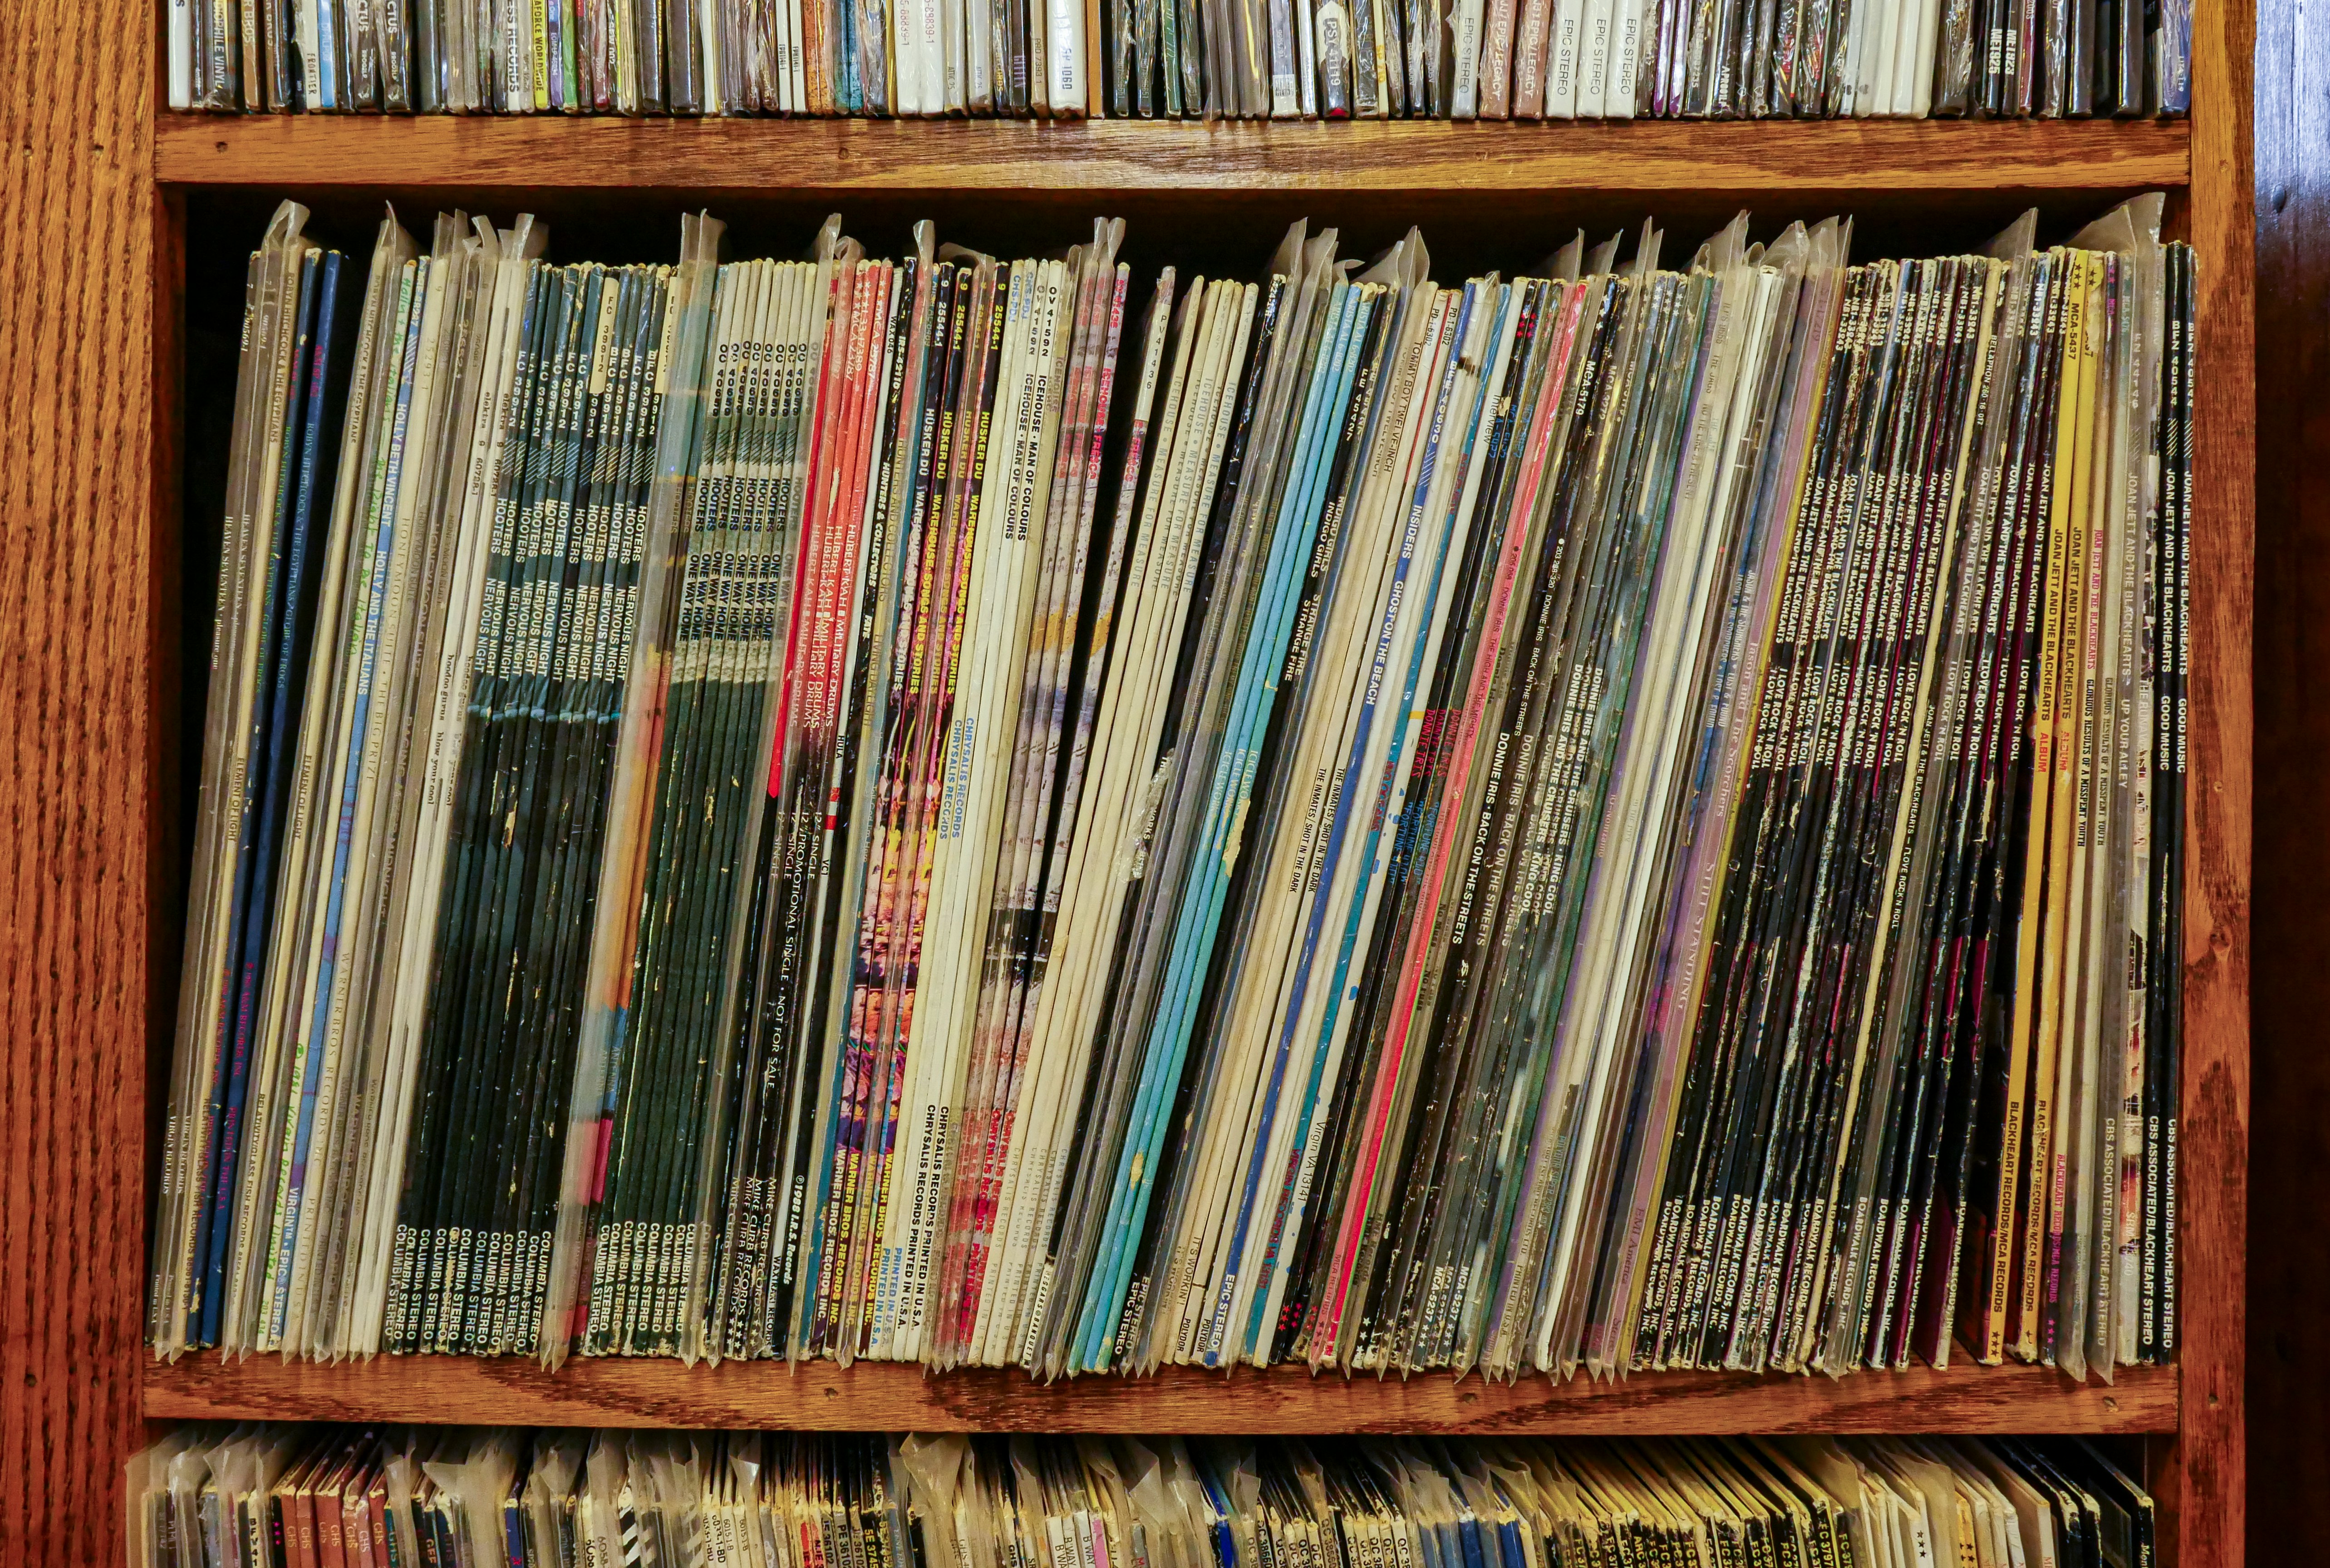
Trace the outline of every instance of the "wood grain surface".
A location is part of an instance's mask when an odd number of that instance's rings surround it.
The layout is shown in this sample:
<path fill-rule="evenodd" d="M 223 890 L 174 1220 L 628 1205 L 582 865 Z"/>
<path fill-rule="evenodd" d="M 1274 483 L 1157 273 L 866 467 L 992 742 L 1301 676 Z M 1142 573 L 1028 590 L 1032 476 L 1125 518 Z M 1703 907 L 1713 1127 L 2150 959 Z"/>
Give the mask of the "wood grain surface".
<path fill-rule="evenodd" d="M 151 183 L 152 21 L 127 0 L 72 6 L 0 0 L 0 401 L 7 435 L 0 475 L 0 1564 L 119 1563 L 120 1463 L 140 1443 L 139 1374 L 149 987 L 147 929 L 155 854 L 156 602 L 154 464 L 156 194 Z"/>
<path fill-rule="evenodd" d="M 2263 1461 L 2249 1472 L 2245 1508 L 2253 1562 L 2274 1563 L 2273 1547 L 2315 1539 L 2330 1498 L 2330 1363 L 2321 1349 L 2330 1281 L 2323 1173 L 2330 1165 L 2330 1053 L 2322 1048 L 2330 1004 L 2330 836 L 2315 829 L 2330 798 L 2330 489 L 2322 479 L 2330 469 L 2330 13 L 2290 0 L 2262 0 L 2256 55 L 2255 128 L 2258 412 L 2255 664 L 2256 817 L 2267 825 L 2268 851 L 2256 861 L 2252 961 L 2253 1113 L 2250 1124 L 2246 1396 L 2247 1433 Z"/>
<path fill-rule="evenodd" d="M 1974 1367 L 1822 1378 L 1673 1373 L 1603 1384 L 1530 1379 L 1515 1386 L 1434 1374 L 1401 1382 L 1312 1376 L 1299 1367 L 1214 1374 L 1180 1367 L 1144 1379 L 1094 1377 L 1042 1385 L 1012 1370 L 927 1374 L 911 1364 L 739 1364 L 688 1368 L 669 1361 L 612 1358 L 572 1362 L 554 1374 L 526 1360 L 453 1357 L 379 1358 L 368 1364 L 316 1366 L 256 1357 L 235 1363 L 204 1353 L 146 1369 L 145 1406 L 148 1416 L 503 1422 L 542 1425 L 687 1426 L 800 1430 L 1294 1433 L 1349 1431 L 1687 1433 L 1811 1431 L 2166 1432 L 2177 1426 L 2178 1385 L 2174 1369 L 2127 1369 L 2114 1386 L 2076 1384 L 2045 1367 Z"/>
<path fill-rule="evenodd" d="M 2191 135 L 2183 122 L 1927 122 L 1879 120 L 1736 124 L 1675 121 L 1560 125 L 1425 122 L 1186 124 L 1155 121 L 1026 122 L 813 120 L 673 120 L 548 117 L 378 118 L 164 115 L 156 136 L 154 173 L 164 184 L 393 187 L 425 181 L 457 186 L 527 189 L 685 187 L 707 193 L 810 187 L 839 191 L 1054 191 L 1066 194 L 1161 190 L 1560 193 L 1572 188 L 1632 191 L 2083 190 L 2119 191 L 2185 183 Z"/>
<path fill-rule="evenodd" d="M 2218 0 L 2194 7 L 2193 166 L 2190 217 L 2199 270 L 2187 820 L 2184 934 L 2185 987 L 2179 1200 L 2182 1411 L 2171 1478 L 2178 1568 L 2239 1568 L 2244 1560 L 2245 1436 L 2242 1418 L 2250 1046 L 2249 938 L 2252 817 L 2252 660 L 2257 409 L 2252 122 L 2255 0 Z M 2283 821 L 2278 833 L 2303 832 L 2296 821 Z"/>

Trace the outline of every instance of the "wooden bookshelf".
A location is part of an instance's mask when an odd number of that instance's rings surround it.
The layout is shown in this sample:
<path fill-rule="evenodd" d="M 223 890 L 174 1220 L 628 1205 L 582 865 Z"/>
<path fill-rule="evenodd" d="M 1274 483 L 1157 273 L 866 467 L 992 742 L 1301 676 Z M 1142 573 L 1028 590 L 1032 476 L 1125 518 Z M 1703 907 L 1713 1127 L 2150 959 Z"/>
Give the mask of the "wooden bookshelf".
<path fill-rule="evenodd" d="M 2233 1568 L 2243 1561 L 2241 1401 L 2248 1108 L 2251 592 L 2255 420 L 2249 97 L 2254 0 L 2198 6 L 2191 122 L 1254 126 L 215 117 L 160 112 L 159 8 L 149 0 L 92 0 L 24 10 L 0 74 L 8 223 L 0 232 L 0 387 L 16 440 L 0 513 L 0 1563 L 118 1563 L 121 1460 L 163 1422 L 198 1417 L 861 1429 L 1293 1432 L 2073 1431 L 2141 1435 L 2169 1561 L 2184 1568 Z M 2048 1368 L 1971 1366 L 1830 1380 L 1679 1374 L 1596 1383 L 1313 1379 L 1297 1369 L 1035 1384 L 1011 1372 L 925 1376 L 917 1367 L 576 1362 L 552 1374 L 528 1363 L 428 1357 L 322 1367 L 195 1355 L 162 1366 L 141 1346 L 146 1233 L 178 968 L 185 856 L 181 834 L 209 612 L 184 591 L 191 522 L 181 515 L 187 400 L 219 393 L 186 379 L 189 270 L 244 250 L 279 194 L 358 218 L 374 200 L 546 207 L 578 256 L 635 216 L 700 204 L 777 219 L 827 201 L 852 213 L 1051 212 L 1061 224 L 1105 210 L 1212 218 L 1217 231 L 1306 208 L 1359 229 L 1417 222 L 1455 265 L 1476 237 L 1623 213 L 1874 214 L 1855 249 L 1874 254 L 1930 217 L 1948 244 L 2029 203 L 2068 223 L 2132 191 L 2162 187 L 2201 261 L 2182 1213 L 2181 1365 L 2079 1386 Z"/>

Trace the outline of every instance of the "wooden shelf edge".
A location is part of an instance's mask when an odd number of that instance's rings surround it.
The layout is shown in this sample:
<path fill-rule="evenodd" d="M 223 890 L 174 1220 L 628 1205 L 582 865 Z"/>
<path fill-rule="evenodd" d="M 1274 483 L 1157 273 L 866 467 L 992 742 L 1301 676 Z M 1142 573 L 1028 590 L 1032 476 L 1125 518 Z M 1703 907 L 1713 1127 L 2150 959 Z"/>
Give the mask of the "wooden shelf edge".
<path fill-rule="evenodd" d="M 1403 122 L 1359 124 L 652 119 L 545 117 L 236 117 L 177 113 L 156 117 L 152 173 L 162 185 L 373 189 L 421 186 L 526 190 L 661 187 L 716 193 L 783 190 L 1254 193 L 1299 189 L 1395 194 L 1471 191 L 1910 192 L 2115 191 L 2188 185 L 2193 169 L 2187 123 L 2146 121 L 1862 121 L 1565 124 Z"/>
<path fill-rule="evenodd" d="M 530 1362 L 450 1357 L 387 1358 L 329 1367 L 255 1356 L 235 1364 L 208 1353 L 145 1368 L 142 1407 L 148 1419 L 270 1419 L 355 1422 L 799 1430 L 1245 1433 L 1407 1432 L 1411 1433 L 2174 1432 L 2179 1421 L 2175 1368 L 2124 1368 L 2116 1385 L 2077 1384 L 2050 1368 L 2013 1365 L 1820 1378 L 1687 1374 L 1638 1376 L 1615 1384 L 1532 1379 L 1513 1386 L 1432 1374 L 1402 1383 L 1311 1376 L 1297 1367 L 1224 1375 L 1179 1367 L 1149 1379 L 1088 1378 L 1044 1386 L 1011 1371 L 974 1371 L 927 1375 L 914 1365 L 742 1364 L 689 1369 L 673 1362 L 613 1359 L 576 1362 L 552 1374 Z"/>

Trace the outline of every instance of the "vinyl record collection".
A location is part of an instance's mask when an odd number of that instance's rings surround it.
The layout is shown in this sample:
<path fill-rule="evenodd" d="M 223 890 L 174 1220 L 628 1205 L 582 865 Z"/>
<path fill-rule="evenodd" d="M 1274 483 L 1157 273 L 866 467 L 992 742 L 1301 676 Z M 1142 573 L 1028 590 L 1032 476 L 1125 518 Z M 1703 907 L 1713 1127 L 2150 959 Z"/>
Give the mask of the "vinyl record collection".
<path fill-rule="evenodd" d="M 1975 1568 L 2118 1568 L 2155 1562 L 2156 1507 L 2136 1481 L 2093 1444 L 2061 1439 L 1273 1440 L 907 1437 L 453 1429 L 383 1431 L 248 1424 L 184 1429 L 128 1461 L 127 1491 L 132 1568 L 500 1567 L 810 1568 L 831 1563 L 892 1568 L 1225 1568 L 1289 1563 L 1314 1568 L 1596 1568 L 1642 1562 L 1691 1568 L 1904 1568 L 1939 1563 Z"/>
<path fill-rule="evenodd" d="M 721 260 L 718 222 L 688 219 L 674 266 L 551 265 L 540 224 L 440 217 L 425 250 L 385 220 L 368 267 L 312 243 L 287 203 L 249 267 L 150 1318 L 157 1355 L 204 1346 L 329 1360 L 384 1351 L 891 1359 L 1070 1374 L 1287 1361 L 1350 1373 L 1852 1369 L 2013 1356 L 2098 1377 L 2174 1351 L 2193 269 L 2148 196 L 2042 250 L 2027 217 L 1979 254 L 1854 264 L 1839 221 L 1750 243 L 1744 215 L 1672 268 L 1661 232 L 1563 247 L 1533 276 L 1438 285 L 1416 233 L 1364 266 L 1298 224 L 1256 279 L 1132 277 L 1113 221 L 1061 257 L 1002 260 L 935 242 L 877 260 L 829 222 L 801 260 Z"/>
<path fill-rule="evenodd" d="M 1562 118 L 2183 115 L 2190 108 L 2191 0 L 1112 0 L 1088 12 L 1084 0 L 166 0 L 171 107 L 252 111 L 1055 117 Z"/>

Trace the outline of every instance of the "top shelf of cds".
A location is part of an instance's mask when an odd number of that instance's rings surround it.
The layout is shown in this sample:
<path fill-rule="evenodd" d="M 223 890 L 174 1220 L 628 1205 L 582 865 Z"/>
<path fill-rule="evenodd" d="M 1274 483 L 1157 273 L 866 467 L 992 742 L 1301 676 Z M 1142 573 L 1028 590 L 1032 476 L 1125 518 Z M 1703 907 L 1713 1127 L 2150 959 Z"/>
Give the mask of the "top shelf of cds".
<path fill-rule="evenodd" d="M 1751 5 L 1667 0 L 535 0 L 531 6 L 389 0 L 372 7 L 312 0 L 171 0 L 166 8 L 166 102 L 213 110 L 727 117 L 748 115 L 928 118 L 1369 121 L 2179 118 L 2191 110 L 2195 22 L 2191 0 L 2142 5 L 2118 0 L 1795 0 Z"/>

